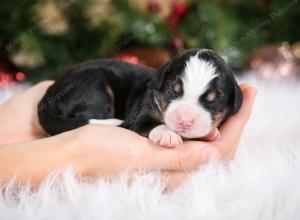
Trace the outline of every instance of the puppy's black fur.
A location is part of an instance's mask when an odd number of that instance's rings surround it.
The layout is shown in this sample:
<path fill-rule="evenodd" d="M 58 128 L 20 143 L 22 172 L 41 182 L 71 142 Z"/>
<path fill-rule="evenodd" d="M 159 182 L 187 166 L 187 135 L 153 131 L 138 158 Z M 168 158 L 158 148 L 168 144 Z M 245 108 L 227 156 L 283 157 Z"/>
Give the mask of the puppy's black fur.
<path fill-rule="evenodd" d="M 172 86 L 176 83 L 181 83 L 180 76 L 189 58 L 199 53 L 198 57 L 214 64 L 220 74 L 210 83 L 209 90 L 213 90 L 218 93 L 215 102 L 207 102 L 204 98 L 206 94 L 199 97 L 199 102 L 211 113 L 212 117 L 221 112 L 225 112 L 222 119 L 223 122 L 229 115 L 239 111 L 242 101 L 242 97 L 240 89 L 236 82 L 230 69 L 223 59 L 209 50 L 191 49 L 181 56 L 170 61 L 158 70 L 151 68 L 127 63 L 120 61 L 109 59 L 100 59 L 81 63 L 76 65 L 69 70 L 49 88 L 39 104 L 38 109 L 38 115 L 40 123 L 44 129 L 49 135 L 53 135 L 80 127 L 87 124 L 90 119 L 103 119 L 116 118 L 124 120 L 122 127 L 132 130 L 142 135 L 147 136 L 150 130 L 154 127 L 163 123 L 163 112 L 173 100 L 183 95 L 182 84 L 180 91 L 174 91 Z"/>
<path fill-rule="evenodd" d="M 40 123 L 46 132 L 51 135 L 74 129 L 87 124 L 89 119 L 99 119 L 116 118 L 125 120 L 122 127 L 129 128 L 140 133 L 144 131 L 143 127 L 152 122 L 153 118 L 151 112 L 158 111 L 152 100 L 150 85 L 158 71 L 150 68 L 110 59 L 97 59 L 99 60 L 88 61 L 74 66 L 68 71 L 49 88 L 39 104 L 38 109 L 38 114 Z"/>

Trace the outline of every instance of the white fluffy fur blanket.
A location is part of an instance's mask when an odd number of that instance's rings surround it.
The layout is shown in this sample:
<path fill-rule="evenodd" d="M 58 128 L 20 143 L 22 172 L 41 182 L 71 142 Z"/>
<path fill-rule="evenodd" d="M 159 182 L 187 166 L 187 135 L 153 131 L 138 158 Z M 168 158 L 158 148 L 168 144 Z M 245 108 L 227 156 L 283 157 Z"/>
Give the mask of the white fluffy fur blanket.
<path fill-rule="evenodd" d="M 243 82 L 247 81 L 258 88 L 258 94 L 253 115 L 246 129 L 235 160 L 227 166 L 222 166 L 214 164 L 207 165 L 194 174 L 190 181 L 173 192 L 168 194 L 162 192 L 163 187 L 155 180 L 155 174 L 141 176 L 129 187 L 126 183 L 126 176 L 113 183 L 108 183 L 100 179 L 94 183 L 86 183 L 75 180 L 71 173 L 66 171 L 63 175 L 62 181 L 56 175 L 50 178 L 35 192 L 30 192 L 25 186 L 18 194 L 8 189 L 0 195 L 0 219 L 126 219 L 204 219 L 255 220 L 300 219 L 300 82 L 263 82 L 254 78 L 241 78 Z M 3 99 L 3 89 L 0 93 L 0 100 Z"/>

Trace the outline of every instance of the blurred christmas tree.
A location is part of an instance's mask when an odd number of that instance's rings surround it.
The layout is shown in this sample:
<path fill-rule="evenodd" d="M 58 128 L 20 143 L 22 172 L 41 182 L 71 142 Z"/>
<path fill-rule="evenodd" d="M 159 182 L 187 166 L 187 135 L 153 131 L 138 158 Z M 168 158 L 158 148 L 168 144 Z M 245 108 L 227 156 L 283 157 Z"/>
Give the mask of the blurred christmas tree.
<path fill-rule="evenodd" d="M 182 49 L 193 47 L 203 47 L 213 49 L 229 57 L 233 68 L 242 69 L 249 55 L 259 46 L 272 42 L 287 42 L 292 44 L 300 40 L 300 30 L 297 25 L 300 20 L 300 3 L 296 0 L 289 1 L 283 0 L 259 0 L 253 1 L 231 0 L 163 0 L 89 0 L 85 1 L 75 0 L 27 0 L 23 1 L 11 0 L 2 3 L 0 7 L 0 38 L 1 54 L 0 59 L 12 61 L 19 71 L 27 73 L 27 78 L 33 81 L 54 78 L 63 72 L 73 64 L 84 60 L 110 56 L 116 52 L 121 53 L 129 48 L 157 47 L 166 49 L 172 54 L 180 53 Z"/>

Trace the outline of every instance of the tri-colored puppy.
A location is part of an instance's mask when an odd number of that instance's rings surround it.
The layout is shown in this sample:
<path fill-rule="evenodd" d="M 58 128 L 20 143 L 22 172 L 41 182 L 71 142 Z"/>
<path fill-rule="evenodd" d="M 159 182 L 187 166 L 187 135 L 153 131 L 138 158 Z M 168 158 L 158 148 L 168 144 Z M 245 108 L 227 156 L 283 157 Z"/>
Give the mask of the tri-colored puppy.
<path fill-rule="evenodd" d="M 242 102 L 242 95 L 230 68 L 220 56 L 210 50 L 204 49 L 189 49 L 181 56 L 170 61 L 158 70 L 151 68 L 127 63 L 110 59 L 99 59 L 78 64 L 73 67 L 50 87 L 40 102 L 38 108 L 39 119 L 42 126 L 48 134 L 53 135 L 85 125 L 89 123 L 113 125 L 126 128 L 148 137 L 157 144 L 168 147 L 173 147 L 182 142 L 182 138 L 189 139 L 199 138 L 210 140 L 218 138 L 218 126 L 229 116 L 235 113 L 240 109 Z"/>

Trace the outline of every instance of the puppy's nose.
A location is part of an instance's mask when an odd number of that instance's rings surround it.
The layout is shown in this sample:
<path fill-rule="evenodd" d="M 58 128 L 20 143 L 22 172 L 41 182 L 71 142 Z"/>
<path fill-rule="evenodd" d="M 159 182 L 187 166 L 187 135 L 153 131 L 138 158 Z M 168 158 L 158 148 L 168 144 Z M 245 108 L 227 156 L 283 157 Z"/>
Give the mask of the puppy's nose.
<path fill-rule="evenodd" d="M 193 124 L 194 120 L 192 119 L 184 119 L 180 121 L 179 120 L 179 124 L 185 128 L 190 128 Z"/>
<path fill-rule="evenodd" d="M 187 115 L 178 115 L 178 124 L 185 129 L 187 129 L 191 128 L 194 123 L 194 118 L 191 117 Z"/>
<path fill-rule="evenodd" d="M 171 115 L 174 123 L 175 123 L 178 130 L 188 130 L 192 128 L 195 124 L 197 120 L 197 114 L 196 110 L 189 106 L 180 106 L 180 108 L 178 108 L 174 111 L 173 111 Z"/>

